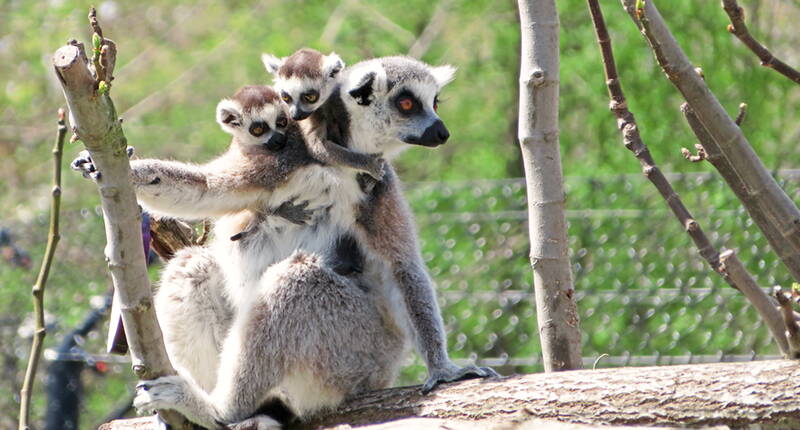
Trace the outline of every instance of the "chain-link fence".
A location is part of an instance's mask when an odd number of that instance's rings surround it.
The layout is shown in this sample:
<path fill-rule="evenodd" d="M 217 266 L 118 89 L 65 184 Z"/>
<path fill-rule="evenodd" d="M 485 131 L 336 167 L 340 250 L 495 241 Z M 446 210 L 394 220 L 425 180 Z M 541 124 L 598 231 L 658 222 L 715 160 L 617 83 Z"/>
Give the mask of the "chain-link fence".
<path fill-rule="evenodd" d="M 778 353 L 765 326 L 743 297 L 710 270 L 659 196 L 640 174 L 608 177 L 566 177 L 570 248 L 583 336 L 584 366 L 612 366 L 744 360 L 774 356 Z M 425 261 L 437 285 L 453 358 L 490 364 L 503 373 L 541 371 L 539 345 L 529 263 L 525 187 L 522 179 L 409 184 L 405 190 L 417 216 Z M 104 236 L 99 209 L 62 214 L 62 236 L 46 297 L 46 308 L 54 315 L 57 329 L 47 338 L 49 348 L 89 310 L 88 297 L 105 294 L 108 284 L 102 252 Z M 790 285 L 790 278 L 726 185 L 714 174 L 698 173 L 669 176 L 677 190 L 717 247 L 735 248 L 761 286 Z M 6 320 L 0 330 L 6 363 L 16 360 L 16 372 L 21 372 L 29 343 L 19 340 L 17 326 L 23 321 L 29 300 L 28 287 L 34 273 L 11 268 L 11 259 L 0 265 L 0 279 L 8 299 L 1 306 Z M 13 221 L 4 224 L 12 231 L 14 248 L 31 251 L 35 264 L 46 233 L 46 214 L 25 222 Z M 777 176 L 793 198 L 798 199 L 800 171 L 784 171 Z M 108 396 L 103 390 L 116 391 L 124 399 L 125 384 L 95 383 L 86 395 Z M 418 360 L 405 371 L 400 383 L 417 383 L 425 371 Z M 84 347 L 89 352 L 102 355 L 105 329 L 91 337 Z M 118 378 L 131 379 L 124 364 L 114 364 L 111 369 L 120 371 Z"/>

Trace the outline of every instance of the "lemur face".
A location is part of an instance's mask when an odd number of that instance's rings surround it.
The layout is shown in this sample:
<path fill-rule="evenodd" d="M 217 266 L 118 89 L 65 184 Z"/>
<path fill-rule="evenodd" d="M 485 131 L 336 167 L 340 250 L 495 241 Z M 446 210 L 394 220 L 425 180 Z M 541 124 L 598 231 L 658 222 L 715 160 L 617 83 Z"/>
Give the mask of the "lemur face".
<path fill-rule="evenodd" d="M 234 136 L 243 145 L 261 145 L 272 151 L 279 151 L 285 147 L 287 139 L 286 135 L 289 122 L 284 106 L 280 101 L 279 95 L 273 88 L 266 86 L 245 86 L 238 90 L 231 99 L 224 99 L 218 103 L 216 114 L 216 118 L 223 130 Z"/>
<path fill-rule="evenodd" d="M 385 153 L 398 152 L 410 144 L 434 147 L 445 143 L 449 137 L 449 132 L 437 113 L 438 105 L 438 94 L 443 87 L 452 80 L 455 69 L 451 66 L 432 67 L 415 59 L 404 57 L 388 57 L 367 61 L 353 66 L 343 84 L 343 97 L 348 105 L 348 111 L 353 117 L 351 123 L 355 127 L 364 126 L 363 133 L 374 130 L 374 138 L 367 139 L 361 138 L 355 145 L 374 145 L 374 148 L 361 148 L 369 152 L 375 151 Z"/>
<path fill-rule="evenodd" d="M 268 54 L 262 54 L 262 61 L 269 72 L 275 74 L 275 87 L 282 99 L 289 107 L 289 114 L 294 121 L 304 120 L 320 107 L 329 97 L 337 85 L 339 72 L 344 68 L 344 62 L 334 52 L 326 56 L 315 50 L 304 48 L 285 58 L 281 59 Z"/>

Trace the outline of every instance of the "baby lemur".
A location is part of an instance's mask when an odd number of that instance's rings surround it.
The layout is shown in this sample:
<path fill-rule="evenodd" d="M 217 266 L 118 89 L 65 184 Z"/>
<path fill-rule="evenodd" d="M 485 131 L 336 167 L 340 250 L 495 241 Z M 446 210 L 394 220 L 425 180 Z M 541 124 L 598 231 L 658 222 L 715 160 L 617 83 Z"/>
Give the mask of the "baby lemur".
<path fill-rule="evenodd" d="M 344 159 L 351 168 L 367 171 L 376 181 L 383 177 L 384 160 L 376 156 L 350 151 L 345 148 L 347 128 L 346 117 L 336 116 L 332 111 L 341 107 L 334 103 L 328 103 L 330 96 L 338 93 L 340 84 L 339 80 L 345 66 L 343 60 L 335 53 L 325 55 L 313 49 L 304 48 L 297 51 L 290 56 L 282 59 L 269 54 L 262 54 L 262 60 L 268 72 L 274 74 L 274 84 L 282 99 L 288 105 L 291 118 L 301 122 L 309 149 L 315 157 L 326 162 L 331 157 L 335 158 L 332 163 L 341 164 Z"/>

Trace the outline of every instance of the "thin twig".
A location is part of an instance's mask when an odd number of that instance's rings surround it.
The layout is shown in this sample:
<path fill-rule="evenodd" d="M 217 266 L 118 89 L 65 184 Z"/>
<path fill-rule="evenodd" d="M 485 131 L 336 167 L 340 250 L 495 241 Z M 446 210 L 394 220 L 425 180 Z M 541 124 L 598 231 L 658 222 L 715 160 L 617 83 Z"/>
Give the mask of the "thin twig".
<path fill-rule="evenodd" d="M 800 326 L 795 319 L 795 317 L 792 306 L 792 301 L 782 290 L 780 286 L 776 286 L 773 291 L 775 297 L 778 301 L 786 330 L 786 337 L 788 341 L 790 358 L 800 359 Z"/>
<path fill-rule="evenodd" d="M 49 230 L 45 253 L 36 282 L 32 288 L 35 322 L 35 331 L 28 363 L 22 388 L 20 392 L 20 413 L 19 430 L 25 430 L 29 428 L 31 394 L 41 354 L 43 342 L 46 332 L 44 317 L 44 306 L 43 301 L 44 293 L 56 247 L 60 239 L 59 222 L 61 194 L 61 165 L 65 138 L 67 131 L 65 123 L 65 112 L 63 108 L 58 110 L 58 123 L 56 140 L 52 151 L 54 163 L 53 178 L 53 187 L 51 191 L 51 204 Z"/>
<path fill-rule="evenodd" d="M 708 263 L 729 285 L 745 294 L 765 321 L 782 351 L 786 353 L 788 349 L 779 315 L 771 304 L 767 295 L 758 286 L 732 251 L 728 250 L 721 254 L 712 244 L 697 221 L 693 217 L 672 187 L 669 181 L 657 166 L 647 147 L 642 140 L 633 114 L 628 110 L 626 101 L 617 72 L 614 60 L 610 37 L 604 21 L 598 0 L 587 0 L 601 52 L 610 100 L 610 108 L 617 119 L 617 124 L 622 133 L 624 146 L 631 151 L 641 164 L 644 174 L 655 186 L 698 249 L 700 254 Z"/>
<path fill-rule="evenodd" d="M 760 59 L 762 66 L 770 68 L 783 75 L 800 85 L 800 72 L 774 56 L 770 51 L 756 40 L 750 33 L 744 21 L 744 9 L 739 6 L 736 0 L 722 0 L 722 6 L 729 17 L 731 22 L 727 27 L 728 31 L 735 36 Z"/>
<path fill-rule="evenodd" d="M 747 111 L 747 104 L 745 103 L 740 103 L 739 108 L 739 110 L 736 118 L 734 122 L 740 127 L 745 118 Z"/>
<path fill-rule="evenodd" d="M 695 144 L 695 149 L 697 150 L 697 154 L 693 155 L 689 149 L 685 148 L 681 148 L 682 155 L 689 161 L 694 163 L 703 161 L 707 158 L 707 154 L 705 150 L 701 144 Z"/>

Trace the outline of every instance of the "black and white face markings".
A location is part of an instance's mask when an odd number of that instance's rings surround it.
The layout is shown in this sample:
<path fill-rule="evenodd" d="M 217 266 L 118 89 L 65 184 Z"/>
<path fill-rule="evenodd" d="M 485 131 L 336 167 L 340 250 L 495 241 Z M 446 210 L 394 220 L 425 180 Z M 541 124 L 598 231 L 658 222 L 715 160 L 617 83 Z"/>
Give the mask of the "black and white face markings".
<path fill-rule="evenodd" d="M 245 86 L 238 90 L 232 98 L 220 100 L 216 112 L 216 118 L 222 129 L 232 135 L 242 144 L 261 145 L 272 151 L 282 150 L 286 145 L 286 134 L 289 121 L 284 108 L 276 91 L 269 86 Z"/>
<path fill-rule="evenodd" d="M 333 53 L 326 56 L 315 50 L 303 48 L 288 57 L 281 59 L 268 54 L 262 54 L 262 60 L 267 70 L 275 76 L 275 86 L 282 99 L 289 107 L 289 113 L 292 119 L 298 121 L 305 119 L 320 107 L 328 98 L 336 87 L 338 82 L 338 75 L 344 67 L 344 63 L 339 56 Z"/>
<path fill-rule="evenodd" d="M 352 66 L 343 81 L 344 94 L 350 95 L 345 98 L 354 121 L 366 124 L 382 137 L 394 140 L 394 144 L 412 144 L 433 147 L 443 144 L 448 140 L 450 133 L 438 115 L 439 91 L 452 80 L 455 69 L 451 66 L 433 67 L 408 57 L 386 57 L 362 62 Z M 368 151 L 374 148 L 363 148 Z"/>

